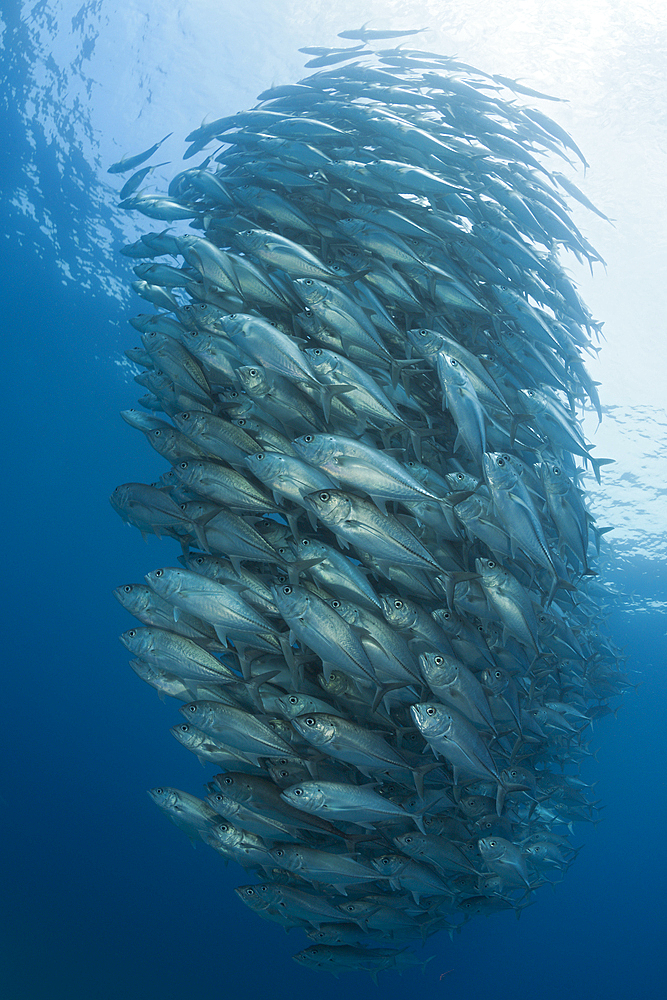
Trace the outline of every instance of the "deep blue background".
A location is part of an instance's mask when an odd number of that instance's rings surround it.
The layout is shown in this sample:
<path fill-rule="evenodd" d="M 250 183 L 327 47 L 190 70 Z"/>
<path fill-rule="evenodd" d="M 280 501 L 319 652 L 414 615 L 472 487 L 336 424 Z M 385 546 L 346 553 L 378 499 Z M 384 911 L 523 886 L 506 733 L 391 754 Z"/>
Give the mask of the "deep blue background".
<path fill-rule="evenodd" d="M 307 944 L 302 935 L 256 919 L 237 899 L 230 888 L 251 879 L 203 845 L 197 849 L 153 807 L 145 790 L 163 782 L 197 793 L 207 773 L 167 732 L 179 718 L 176 703 L 164 704 L 132 674 L 117 636 L 131 621 L 110 593 L 115 586 L 132 581 L 178 554 L 174 542 L 142 539 L 119 521 L 106 498 L 120 482 L 154 479 L 166 465 L 117 414 L 142 394 L 115 359 L 138 339 L 126 321 L 131 309 L 100 291 L 63 280 L 38 223 L 22 218 L 22 238 L 13 235 L 18 221 L 3 199 L 0 271 L 3 277 L 3 543 L 4 597 L 3 744 L 8 762 L 0 788 L 3 928 L 0 994 L 12 1000 L 107 1000 L 222 995 L 283 999 L 314 990 L 322 1000 L 339 995 L 341 984 L 353 997 L 376 991 L 367 976 L 344 973 L 341 981 L 298 967 L 289 956 Z M 577 826 L 577 839 L 586 846 L 560 886 L 542 889 L 518 922 L 512 913 L 472 921 L 452 943 L 445 934 L 428 942 L 424 955 L 436 954 L 422 979 L 418 971 L 380 974 L 382 996 L 441 995 L 462 1000 L 662 999 L 667 994 L 665 953 L 665 620 L 659 612 L 635 611 L 626 604 L 609 610 L 609 631 L 628 651 L 630 668 L 643 683 L 625 695 L 619 714 L 597 723 L 591 745 L 600 749 L 584 770 L 605 806 L 600 827 Z M 13 190 L 23 156 L 33 156 L 40 167 L 43 197 L 63 235 L 87 209 L 85 190 L 62 179 L 48 146 L 29 152 L 17 120 L 7 122 L 0 180 L 5 195 Z M 666 591 L 665 567 L 648 562 L 628 567 L 622 586 L 646 601 Z M 86 165 L 73 160 L 72 169 L 86 180 Z M 129 282 L 129 269 L 120 257 L 117 270 Z M 60 253 L 75 255 L 63 236 Z"/>

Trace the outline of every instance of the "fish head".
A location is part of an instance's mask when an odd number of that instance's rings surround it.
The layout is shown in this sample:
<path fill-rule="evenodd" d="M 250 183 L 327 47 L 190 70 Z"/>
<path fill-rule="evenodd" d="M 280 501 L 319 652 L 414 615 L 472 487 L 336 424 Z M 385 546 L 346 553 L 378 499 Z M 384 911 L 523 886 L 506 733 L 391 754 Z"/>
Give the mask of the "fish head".
<path fill-rule="evenodd" d="M 276 703 L 280 711 L 284 714 L 286 719 L 295 718 L 308 712 L 317 710 L 314 699 L 310 696 L 296 693 L 292 693 L 278 698 Z"/>
<path fill-rule="evenodd" d="M 310 602 L 308 591 L 304 588 L 285 583 L 278 586 L 271 584 L 271 591 L 280 614 L 287 619 L 291 617 L 303 617 L 307 612 Z"/>
<path fill-rule="evenodd" d="M 434 683 L 435 686 L 452 684 L 458 676 L 459 672 L 457 661 L 452 657 L 439 654 L 424 653 L 420 655 L 420 665 L 424 678 L 429 686 Z"/>
<path fill-rule="evenodd" d="M 334 352 L 328 351 L 322 348 L 306 348 L 304 352 L 314 371 L 321 376 L 330 374 L 336 371 L 338 360 Z"/>
<path fill-rule="evenodd" d="M 235 234 L 234 241 L 242 250 L 252 253 L 255 250 L 260 248 L 264 243 L 264 231 L 251 229 L 238 232 Z"/>
<path fill-rule="evenodd" d="M 328 678 L 325 678 L 323 674 L 318 675 L 318 681 L 323 689 L 332 696 L 339 696 L 348 694 L 350 692 L 351 684 L 349 679 L 346 674 L 341 671 L 336 670 L 332 670 Z"/>
<path fill-rule="evenodd" d="M 505 671 L 498 667 L 484 669 L 479 676 L 481 684 L 494 695 L 500 695 L 505 689 L 509 682 L 509 678 Z"/>
<path fill-rule="evenodd" d="M 177 790 L 172 788 L 164 787 L 157 787 L 147 791 L 151 798 L 160 808 L 171 811 L 175 810 L 178 806 L 179 799 Z"/>
<path fill-rule="evenodd" d="M 240 804 L 231 799 L 219 790 L 215 790 L 206 796 L 206 801 L 220 814 L 228 818 L 239 811 Z"/>
<path fill-rule="evenodd" d="M 455 358 L 443 352 L 439 352 L 438 370 L 447 384 L 458 387 L 464 387 L 470 390 L 470 379 L 462 364 Z"/>
<path fill-rule="evenodd" d="M 212 833 L 216 841 L 226 847 L 234 847 L 238 845 L 242 838 L 242 833 L 239 828 L 224 820 L 217 823 L 213 824 Z"/>
<path fill-rule="evenodd" d="M 234 801 L 240 803 L 246 803 L 252 800 L 252 787 L 251 782 L 245 780 L 247 776 L 243 773 L 231 772 L 226 772 L 215 776 L 215 780 L 218 786 L 224 794 Z"/>
<path fill-rule="evenodd" d="M 386 620 L 392 627 L 399 629 L 408 629 L 412 627 L 416 624 L 417 616 L 417 611 L 414 605 L 409 601 L 404 598 L 400 598 L 394 595 L 381 595 L 381 600 L 383 613 Z"/>
<path fill-rule="evenodd" d="M 313 746 L 322 746 L 328 744 L 335 738 L 336 728 L 333 718 L 324 713 L 307 713 L 292 720 L 291 724 L 296 731 Z"/>
<path fill-rule="evenodd" d="M 480 484 L 479 479 L 467 473 L 459 471 L 445 474 L 444 478 L 452 490 L 456 492 L 475 492 Z"/>
<path fill-rule="evenodd" d="M 301 764 L 300 760 L 285 758 L 274 758 L 269 761 L 266 766 L 270 776 L 274 783 L 280 788 L 284 790 L 290 787 L 296 782 L 300 780 L 308 780 L 309 776 L 306 768 Z"/>
<path fill-rule="evenodd" d="M 256 477 L 262 481 L 272 480 L 279 475 L 284 464 L 283 457 L 279 453 L 259 451 L 253 454 L 245 456 L 245 462 Z"/>
<path fill-rule="evenodd" d="M 398 873 L 405 865 L 405 859 L 395 855 L 384 855 L 377 858 L 371 859 L 372 866 L 381 874 L 385 876 L 392 876 Z"/>
<path fill-rule="evenodd" d="M 288 721 L 284 719 L 274 717 L 266 720 L 266 723 L 271 730 L 284 742 L 288 744 L 293 741 L 294 733 Z"/>
<path fill-rule="evenodd" d="M 315 305 L 323 301 L 327 296 L 329 290 L 327 285 L 323 282 L 313 278 L 308 277 L 296 279 L 293 283 L 297 294 L 304 303 L 312 308 Z"/>
<path fill-rule="evenodd" d="M 183 433 L 187 435 L 198 434 L 203 428 L 204 421 L 200 419 L 202 415 L 196 411 L 184 411 L 174 415 L 172 418 L 178 429 Z"/>
<path fill-rule="evenodd" d="M 308 463 L 316 467 L 321 465 L 335 456 L 336 452 L 335 439 L 332 435 L 316 434 L 305 434 L 295 439 L 292 443 L 299 457 Z"/>
<path fill-rule="evenodd" d="M 152 629 L 148 627 L 142 628 L 134 628 L 126 631 L 120 637 L 121 642 L 125 645 L 127 649 L 135 655 L 141 657 L 151 653 L 155 649 L 154 636 Z"/>
<path fill-rule="evenodd" d="M 286 843 L 269 851 L 270 856 L 280 868 L 295 871 L 301 867 L 302 861 L 302 857 L 297 848 L 289 847 Z"/>
<path fill-rule="evenodd" d="M 542 461 L 540 468 L 540 474 L 543 485 L 547 494 L 554 496 L 563 496 L 567 493 L 571 484 L 570 480 L 560 465 L 553 461 Z"/>
<path fill-rule="evenodd" d="M 327 549 L 326 545 L 313 538 L 302 538 L 297 547 L 297 552 L 298 558 L 305 559 L 319 559 L 323 560 L 327 558 Z"/>
<path fill-rule="evenodd" d="M 312 781 L 306 781 L 292 785 L 281 792 L 281 798 L 290 805 L 303 811 L 312 812 L 318 811 L 324 807 L 325 803 L 325 797 L 323 792 L 316 782 Z"/>
<path fill-rule="evenodd" d="M 245 904 L 252 910 L 259 911 L 267 908 L 273 901 L 273 894 L 268 883 L 253 885 L 245 885 L 234 888 L 234 891 Z"/>
<path fill-rule="evenodd" d="M 422 733 L 426 739 L 446 737 L 453 723 L 453 717 L 450 711 L 444 706 L 434 702 L 413 704 L 410 710 L 416 726 Z"/>
<path fill-rule="evenodd" d="M 495 811 L 477 818 L 475 825 L 482 835 L 487 838 L 493 838 L 507 834 L 511 834 L 512 827 L 508 819 L 504 816 L 498 816 Z"/>
<path fill-rule="evenodd" d="M 482 586 L 489 587 L 498 587 L 506 577 L 507 571 L 494 560 L 477 557 L 475 561 L 476 572 L 481 576 Z"/>
<path fill-rule="evenodd" d="M 419 852 L 423 843 L 423 835 L 412 831 L 392 838 L 395 845 L 408 856 L 412 856 Z"/>
<path fill-rule="evenodd" d="M 178 569 L 164 568 L 160 568 L 145 574 L 145 579 L 149 587 L 160 596 L 167 600 L 173 595 L 180 592 L 183 582 L 182 574 Z"/>
<path fill-rule="evenodd" d="M 133 614 L 140 612 L 146 609 L 149 603 L 150 589 L 144 585 L 138 584 L 127 584 L 118 587 L 113 590 L 113 594 L 126 610 Z"/>
<path fill-rule="evenodd" d="M 349 625 L 360 625 L 360 615 L 359 610 L 352 605 L 337 598 L 333 598 L 327 602 L 332 609 Z"/>
<path fill-rule="evenodd" d="M 531 388 L 522 388 L 517 390 L 522 398 L 522 404 L 528 413 L 534 416 L 542 412 L 546 407 L 546 402 L 543 396 L 538 390 Z"/>
<path fill-rule="evenodd" d="M 478 842 L 478 847 L 482 856 L 485 861 L 496 861 L 504 857 L 507 852 L 507 848 L 512 846 L 504 838 L 493 836 L 481 838 Z"/>
<path fill-rule="evenodd" d="M 266 393 L 269 389 L 269 382 L 265 370 L 259 365 L 239 367 L 236 372 L 244 390 L 251 395 L 260 395 Z"/>
<path fill-rule="evenodd" d="M 419 355 L 425 358 L 435 355 L 443 348 L 443 336 L 436 331 L 425 328 L 414 328 L 407 331 L 407 336 L 410 343 Z"/>
<path fill-rule="evenodd" d="M 193 749 L 200 746 L 204 738 L 204 734 L 195 727 L 184 722 L 171 727 L 170 732 L 181 744 L 189 749 Z"/>
<path fill-rule="evenodd" d="M 149 353 L 154 353 L 168 346 L 170 340 L 174 340 L 166 334 L 157 330 L 148 330 L 141 335 L 141 340 L 144 347 Z"/>
<path fill-rule="evenodd" d="M 326 524 L 336 525 L 346 520 L 353 508 L 349 497 L 344 491 L 336 490 L 321 490 L 304 495 L 303 499 L 307 509 L 314 510 L 317 516 Z"/>
<path fill-rule="evenodd" d="M 516 480 L 517 476 L 516 470 L 512 463 L 511 457 L 505 453 L 494 453 L 486 452 L 483 456 L 483 467 L 484 477 L 490 488 L 503 489 L 510 489 Z"/>

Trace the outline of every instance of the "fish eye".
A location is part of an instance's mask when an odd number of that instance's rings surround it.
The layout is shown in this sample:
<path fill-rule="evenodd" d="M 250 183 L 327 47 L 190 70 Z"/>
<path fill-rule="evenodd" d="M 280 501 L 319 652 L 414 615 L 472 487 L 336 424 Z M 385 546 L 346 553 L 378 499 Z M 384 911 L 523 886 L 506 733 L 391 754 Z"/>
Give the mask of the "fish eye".
<path fill-rule="evenodd" d="M 179 727 L 181 731 L 185 733 L 189 731 L 190 727 L 186 724 L 183 724 Z"/>
<path fill-rule="evenodd" d="M 330 499 L 330 494 L 326 492 L 320 492 L 319 497 L 320 501 L 324 502 L 328 502 Z"/>
<path fill-rule="evenodd" d="M 286 586 L 282 588 L 282 593 L 286 596 L 288 596 L 292 594 L 292 587 L 288 586 Z"/>
<path fill-rule="evenodd" d="M 285 852 L 281 849 L 277 849 L 274 853 L 276 857 L 283 857 Z"/>
<path fill-rule="evenodd" d="M 290 696 L 289 700 L 290 704 L 298 704 L 299 699 L 295 696 Z"/>
<path fill-rule="evenodd" d="M 255 894 L 255 890 L 251 888 L 249 888 L 245 890 L 245 894 L 248 896 L 254 896 Z"/>
<path fill-rule="evenodd" d="M 489 560 L 487 563 L 488 568 L 491 569 L 495 568 L 496 567 L 496 563 L 492 560 Z"/>
<path fill-rule="evenodd" d="M 445 659 L 441 656 L 435 656 L 433 661 L 435 665 L 439 666 L 443 664 Z"/>
<path fill-rule="evenodd" d="M 554 475 L 559 476 L 560 474 L 560 470 L 558 466 L 554 466 L 553 469 L 553 471 Z"/>
<path fill-rule="evenodd" d="M 403 838 L 403 842 L 404 844 L 408 844 L 412 843 L 413 838 L 411 836 L 407 836 Z"/>
<path fill-rule="evenodd" d="M 308 539 L 303 539 L 301 543 L 303 545 L 302 546 L 306 547 L 309 546 L 310 542 L 310 540 Z"/>
<path fill-rule="evenodd" d="M 492 847 L 493 847 L 497 846 L 497 842 L 494 840 L 490 840 L 489 842 L 489 846 Z"/>
<path fill-rule="evenodd" d="M 195 714 L 197 712 L 197 708 L 196 705 L 192 704 L 188 706 L 188 710 L 191 714 Z"/>
<path fill-rule="evenodd" d="M 183 463 L 179 463 L 179 467 L 184 470 L 186 470 L 188 467 L 188 462 L 181 462 Z"/>
<path fill-rule="evenodd" d="M 394 603 L 394 607 L 399 610 L 404 607 L 404 602 L 403 602 L 399 600 L 395 600 Z"/>
<path fill-rule="evenodd" d="M 458 361 L 455 359 L 451 358 L 450 361 L 450 365 L 453 367 L 457 367 L 458 365 Z"/>
<path fill-rule="evenodd" d="M 457 481 L 463 481 L 465 477 L 464 477 L 463 473 L 457 473 L 456 476 Z"/>
<path fill-rule="evenodd" d="M 155 430 L 154 428 L 153 435 L 156 437 L 160 437 L 162 433 L 160 429 L 158 428 L 156 428 Z"/>
<path fill-rule="evenodd" d="M 238 426 L 242 427 L 246 425 L 246 419 L 242 418 L 238 418 L 235 422 L 237 426 Z"/>
<path fill-rule="evenodd" d="M 385 857 L 384 857 L 380 859 L 380 860 L 383 865 L 387 865 L 390 863 L 390 859 Z"/>
<path fill-rule="evenodd" d="M 216 795 L 215 796 L 215 801 L 220 802 L 224 801 L 224 797 L 222 794 L 218 794 Z"/>
<path fill-rule="evenodd" d="M 159 569 L 155 571 L 155 577 L 162 577 L 164 573 L 164 571 L 163 569 Z"/>
<path fill-rule="evenodd" d="M 125 585 L 123 589 L 125 593 L 130 593 L 132 590 L 133 589 L 131 585 Z"/>
<path fill-rule="evenodd" d="M 313 352 L 314 355 L 318 357 L 323 353 L 321 349 L 314 349 Z"/>
<path fill-rule="evenodd" d="M 499 458 L 497 461 L 497 465 L 500 467 L 504 467 L 505 463 L 505 461 L 503 458 Z"/>
<path fill-rule="evenodd" d="M 315 719 L 311 717 L 307 717 L 304 721 L 307 726 L 311 727 L 316 725 L 316 721 Z"/>
<path fill-rule="evenodd" d="M 445 611 L 441 616 L 444 620 L 450 620 L 451 616 L 451 614 L 449 611 Z"/>
<path fill-rule="evenodd" d="M 313 283 L 312 279 L 308 279 L 305 279 L 303 283 L 309 286 L 313 284 Z"/>
<path fill-rule="evenodd" d="M 128 633 L 127 633 L 130 638 L 134 638 L 135 637 L 137 633 L 135 629 L 131 629 L 133 630 L 129 630 Z"/>
<path fill-rule="evenodd" d="M 288 771 L 284 770 L 283 770 L 279 772 L 278 771 L 279 777 L 284 778 L 288 777 L 289 773 Z"/>
<path fill-rule="evenodd" d="M 335 609 L 337 609 L 341 606 L 341 602 L 338 600 L 332 600 L 331 603 L 331 607 Z"/>
<path fill-rule="evenodd" d="M 164 793 L 164 789 L 162 788 L 158 788 L 156 789 L 155 790 L 156 794 L 162 794 Z"/>
<path fill-rule="evenodd" d="M 314 440 L 314 436 L 309 434 L 306 434 L 303 439 L 306 443 L 310 443 Z"/>
<path fill-rule="evenodd" d="M 267 891 L 267 886 L 263 884 L 260 886 L 260 890 L 262 893 L 266 893 Z"/>
<path fill-rule="evenodd" d="M 502 679 L 502 675 L 503 676 L 501 671 L 496 670 L 494 675 L 498 681 L 499 680 Z"/>
<path fill-rule="evenodd" d="M 261 452 L 257 453 L 253 456 L 256 461 L 261 461 L 265 458 L 265 454 Z"/>
<path fill-rule="evenodd" d="M 419 331 L 419 335 L 423 337 L 427 336 L 427 333 L 428 331 L 424 329 L 423 329 Z"/>
<path fill-rule="evenodd" d="M 258 374 L 256 369 L 254 368 L 253 368 L 249 370 L 249 375 L 253 376 L 253 377 L 257 375 Z"/>
<path fill-rule="evenodd" d="M 436 709 L 432 707 L 430 707 L 426 709 L 426 714 L 431 717 L 435 715 L 436 713 Z"/>
<path fill-rule="evenodd" d="M 296 796 L 301 796 L 303 793 L 303 789 L 301 788 L 295 788 L 292 793 Z"/>

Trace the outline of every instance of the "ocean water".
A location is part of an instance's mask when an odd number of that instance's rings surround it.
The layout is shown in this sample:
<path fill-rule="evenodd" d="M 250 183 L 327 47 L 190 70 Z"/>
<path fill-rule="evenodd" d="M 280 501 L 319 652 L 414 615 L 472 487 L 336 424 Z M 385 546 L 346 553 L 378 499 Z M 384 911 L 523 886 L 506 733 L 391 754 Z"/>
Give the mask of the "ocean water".
<path fill-rule="evenodd" d="M 301 45 L 335 45 L 337 32 L 373 18 L 372 27 L 430 27 L 415 43 L 569 99 L 569 104 L 538 105 L 571 132 L 592 166 L 575 181 L 614 221 L 613 227 L 581 209 L 574 218 L 608 263 L 591 274 L 567 261 L 608 340 L 591 371 L 601 383 L 604 422 L 588 431 L 600 454 L 616 458 L 599 487 L 589 482 L 598 523 L 613 526 L 604 551 L 609 633 L 625 648 L 633 683 L 614 715 L 596 722 L 591 744 L 597 754 L 583 769 L 604 806 L 599 826 L 576 824 L 576 843 L 585 845 L 561 884 L 539 891 L 518 922 L 512 912 L 472 921 L 451 941 L 445 933 L 429 940 L 422 954 L 435 956 L 424 972 L 380 973 L 382 996 L 433 995 L 457 998 L 652 1000 L 664 996 L 666 618 L 667 488 L 664 330 L 666 274 L 664 171 L 667 148 L 667 14 L 660 2 L 425 2 L 253 3 L 161 4 L 47 0 L 2 4 L 3 142 L 0 163 L 4 378 L 4 772 L 0 792 L 3 932 L 0 995 L 11 1000 L 107 1000 L 229 995 L 285 1000 L 312 990 L 323 1000 L 346 988 L 353 997 L 377 992 L 365 974 L 342 973 L 340 980 L 296 966 L 290 956 L 305 946 L 302 936 L 255 918 L 231 891 L 248 877 L 201 844 L 197 849 L 155 809 L 145 790 L 164 783 L 195 791 L 207 774 L 168 734 L 178 715 L 135 677 L 117 637 L 130 623 L 110 592 L 178 554 L 174 543 L 142 538 L 120 522 L 106 499 L 120 482 L 153 480 L 166 468 L 163 460 L 117 414 L 139 395 L 122 351 L 138 341 L 126 319 L 137 309 L 129 289 L 132 271 L 117 249 L 146 228 L 114 207 L 118 182 L 105 173 L 108 164 L 174 131 L 164 174 L 155 174 L 158 189 L 179 168 L 184 135 L 203 120 L 251 107 L 261 89 L 303 76 Z"/>

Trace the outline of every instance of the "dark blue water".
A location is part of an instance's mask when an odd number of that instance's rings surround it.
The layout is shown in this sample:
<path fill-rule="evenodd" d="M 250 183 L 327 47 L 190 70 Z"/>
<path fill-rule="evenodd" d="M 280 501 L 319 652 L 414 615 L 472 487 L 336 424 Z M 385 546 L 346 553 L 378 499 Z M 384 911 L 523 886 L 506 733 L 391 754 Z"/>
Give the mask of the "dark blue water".
<path fill-rule="evenodd" d="M 89 267 L 128 283 L 128 269 L 86 239 L 86 220 L 106 216 L 96 197 L 96 173 L 74 147 L 64 165 L 55 145 L 35 128 L 36 146 L 27 141 L 24 122 L 9 102 L 3 135 L 0 183 L 4 414 L 3 618 L 4 777 L 0 789 L 3 924 L 0 993 L 11 1000 L 102 1000 L 230 996 L 290 998 L 315 990 L 320 998 L 376 993 L 367 976 L 343 973 L 340 981 L 299 967 L 289 957 L 307 944 L 302 935 L 256 919 L 231 891 L 249 877 L 201 844 L 197 849 L 155 809 L 145 790 L 162 782 L 196 792 L 208 773 L 167 732 L 178 718 L 176 704 L 164 704 L 133 675 L 117 636 L 130 622 L 110 591 L 177 556 L 171 540 L 145 542 L 115 516 L 106 498 L 120 482 L 153 480 L 166 465 L 117 414 L 140 394 L 119 361 L 121 350 L 137 341 L 127 321 L 131 305 L 109 295 Z M 382 995 L 527 1000 L 661 999 L 665 994 L 665 712 L 667 704 L 664 614 L 650 606 L 665 593 L 667 572 L 657 560 L 625 560 L 619 584 L 640 603 L 609 602 L 609 632 L 627 651 L 630 669 L 641 685 L 624 696 L 618 714 L 596 723 L 591 745 L 597 752 L 584 771 L 605 806 L 599 826 L 577 825 L 576 840 L 585 846 L 560 886 L 543 888 L 518 922 L 512 913 L 474 920 L 452 941 L 444 934 L 429 941 L 423 956 L 435 955 L 422 977 L 418 970 L 380 974 Z M 34 163 L 42 191 L 34 192 L 35 220 L 8 203 L 25 178 L 26 162 Z M 21 53 L 15 50 L 8 69 L 15 96 L 30 82 Z M 119 230 L 110 227 L 109 251 L 122 244 Z M 48 207 L 50 236 L 40 228 Z"/>

